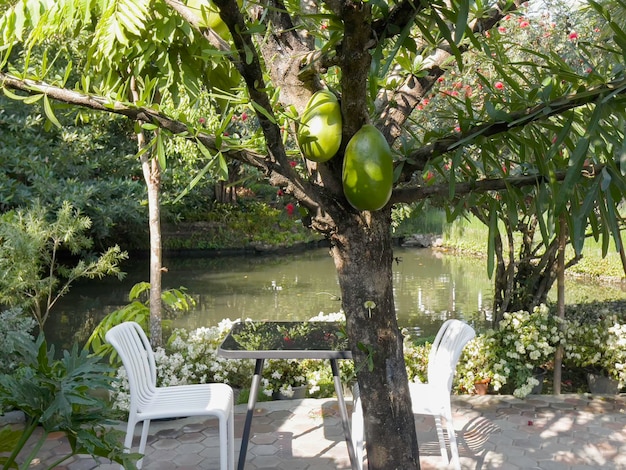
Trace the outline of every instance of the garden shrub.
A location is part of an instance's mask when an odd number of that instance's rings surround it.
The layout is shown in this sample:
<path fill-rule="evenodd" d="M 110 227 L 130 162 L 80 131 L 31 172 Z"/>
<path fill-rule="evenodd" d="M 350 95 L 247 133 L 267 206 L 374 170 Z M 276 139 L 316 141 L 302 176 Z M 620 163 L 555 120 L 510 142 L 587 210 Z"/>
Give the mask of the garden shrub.
<path fill-rule="evenodd" d="M 0 312 L 0 374 L 10 374 L 18 368 L 19 364 L 19 356 L 16 352 L 18 343 L 30 341 L 34 341 L 34 337 L 32 333 L 36 325 L 35 320 L 28 314 L 23 312 L 22 308 L 16 307 Z"/>

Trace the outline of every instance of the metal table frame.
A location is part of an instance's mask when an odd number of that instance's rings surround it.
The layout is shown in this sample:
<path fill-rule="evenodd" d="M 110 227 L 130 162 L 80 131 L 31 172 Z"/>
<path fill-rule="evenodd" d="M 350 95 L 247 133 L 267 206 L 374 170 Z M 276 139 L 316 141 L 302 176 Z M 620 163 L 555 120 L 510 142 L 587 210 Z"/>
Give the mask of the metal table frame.
<path fill-rule="evenodd" d="M 351 435 L 350 424 L 343 392 L 338 363 L 338 359 L 352 359 L 351 351 L 347 350 L 317 349 L 307 349 L 296 347 L 285 349 L 240 349 L 231 347 L 234 345 L 241 346 L 232 336 L 233 332 L 239 323 L 237 322 L 218 349 L 218 355 L 226 358 L 239 359 L 256 359 L 254 374 L 252 379 L 238 463 L 238 470 L 244 469 L 253 416 L 260 385 L 265 359 L 310 359 L 329 360 L 331 366 L 338 403 L 341 416 L 345 439 L 351 464 L 353 470 L 358 468 Z M 260 323 L 282 325 L 293 325 L 306 322 L 256 322 Z M 331 329 L 337 329 L 336 323 L 326 322 Z"/>

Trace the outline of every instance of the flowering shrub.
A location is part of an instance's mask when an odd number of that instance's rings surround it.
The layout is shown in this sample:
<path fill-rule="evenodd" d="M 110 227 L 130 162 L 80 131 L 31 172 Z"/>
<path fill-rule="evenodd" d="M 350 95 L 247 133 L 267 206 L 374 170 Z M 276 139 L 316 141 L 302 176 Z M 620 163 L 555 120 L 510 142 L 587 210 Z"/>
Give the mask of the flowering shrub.
<path fill-rule="evenodd" d="M 551 367 L 556 348 L 564 339 L 558 317 L 551 315 L 547 306 L 541 305 L 531 312 L 521 311 L 504 314 L 497 330 L 489 330 L 477 336 L 467 344 L 462 353 L 457 369 L 456 386 L 459 391 L 467 393 L 474 389 L 474 383 L 488 379 L 494 391 L 505 390 L 519 398 L 526 397 L 539 382 L 534 376 L 538 368 Z"/>
<path fill-rule="evenodd" d="M 488 330 L 486 333 L 478 335 L 467 343 L 461 354 L 457 368 L 455 379 L 456 389 L 462 393 L 473 393 L 475 383 L 486 381 L 491 386 L 494 391 L 499 391 L 508 378 L 503 374 L 505 364 L 498 358 L 496 353 L 498 345 L 494 330 Z M 496 362 L 498 366 L 496 373 Z"/>
<path fill-rule="evenodd" d="M 602 374 L 618 380 L 620 388 L 626 386 L 626 304 L 610 303 L 599 304 L 593 303 L 589 310 L 581 308 L 569 315 L 566 328 L 565 363 L 570 366 L 583 368 L 588 371 Z"/>
<path fill-rule="evenodd" d="M 497 360 L 494 365 L 494 372 L 507 379 L 502 384 L 508 384 L 514 396 L 522 398 L 530 394 L 534 386 L 540 383 L 533 375 L 535 369 L 550 367 L 553 361 L 556 348 L 564 340 L 559 320 L 555 315 L 550 314 L 549 309 L 544 305 L 535 308 L 532 312 L 520 311 L 512 313 L 505 313 L 498 329 L 494 334 L 495 341 L 494 350 Z"/>
<path fill-rule="evenodd" d="M 475 382 L 489 378 L 492 390 L 511 393 L 520 398 L 527 396 L 538 382 L 533 373 L 537 367 L 551 368 L 557 345 L 565 344 L 565 366 L 601 369 L 620 381 L 620 388 L 626 384 L 626 303 L 620 306 L 605 304 L 588 311 L 578 306 L 574 313 L 570 312 L 564 325 L 543 305 L 530 312 L 505 313 L 498 329 L 479 334 L 465 346 L 459 361 L 455 381 L 455 390 L 462 393 L 471 393 Z M 165 349 L 159 348 L 155 351 L 159 386 L 192 383 L 225 382 L 236 388 L 248 388 L 253 371 L 253 361 L 228 359 L 217 356 L 217 349 L 235 322 L 226 319 L 214 327 L 196 329 L 191 332 L 175 330 Z M 334 379 L 326 360 L 268 360 L 265 366 L 261 392 L 269 397 L 280 391 L 289 397 L 296 385 L 308 385 L 308 395 L 318 398 L 334 396 Z M 404 349 L 407 374 L 410 381 L 417 379 L 426 383 L 430 343 L 419 344 L 405 332 Z M 120 367 L 114 396 L 116 409 L 128 410 L 128 384 L 124 369 Z M 342 384 L 349 384 L 355 378 L 353 361 L 339 361 Z M 313 317 L 309 321 L 324 321 L 345 322 L 345 315 L 340 312 Z"/>
<path fill-rule="evenodd" d="M 266 362 L 261 381 L 262 392 L 269 397 L 276 397 L 279 393 L 287 397 L 292 397 L 294 393 L 294 387 L 304 386 L 308 384 L 305 369 L 300 360 L 292 359 L 271 359 Z"/>
<path fill-rule="evenodd" d="M 409 381 L 416 382 L 427 382 L 428 357 L 431 349 L 432 344 L 427 342 L 422 344 L 416 344 L 415 339 L 403 332 L 404 334 L 404 348 L 405 364 Z"/>

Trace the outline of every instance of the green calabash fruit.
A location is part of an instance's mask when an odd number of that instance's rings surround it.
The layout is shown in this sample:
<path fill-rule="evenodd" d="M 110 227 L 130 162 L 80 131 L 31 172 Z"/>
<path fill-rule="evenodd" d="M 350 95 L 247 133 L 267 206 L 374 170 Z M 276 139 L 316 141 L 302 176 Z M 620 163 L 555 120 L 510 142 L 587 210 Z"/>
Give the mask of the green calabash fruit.
<path fill-rule="evenodd" d="M 352 206 L 359 210 L 376 211 L 385 206 L 391 197 L 393 182 L 393 161 L 391 149 L 383 135 L 377 128 L 367 123 L 351 138 L 346 147 L 343 165 L 342 177 L 344 194 Z"/>
<path fill-rule="evenodd" d="M 315 93 L 310 99 L 304 112 L 297 133 L 297 141 L 303 155 L 308 159 L 315 162 L 325 162 L 331 159 L 337 152 L 341 144 L 342 130 L 342 120 L 339 102 L 334 94 L 327 90 L 322 90 Z"/>

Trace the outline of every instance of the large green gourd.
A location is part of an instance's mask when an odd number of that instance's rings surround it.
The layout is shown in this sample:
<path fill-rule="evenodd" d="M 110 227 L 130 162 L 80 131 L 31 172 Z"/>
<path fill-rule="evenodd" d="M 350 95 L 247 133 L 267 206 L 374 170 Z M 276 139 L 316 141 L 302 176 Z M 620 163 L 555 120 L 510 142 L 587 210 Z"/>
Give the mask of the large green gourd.
<path fill-rule="evenodd" d="M 303 114 L 297 133 L 298 144 L 304 156 L 308 159 L 315 162 L 325 162 L 332 158 L 337 152 L 341 144 L 342 130 L 342 120 L 340 106 L 337 99 L 333 93 L 327 90 L 320 90 L 311 97 Z"/>
<path fill-rule="evenodd" d="M 391 196 L 393 181 L 393 161 L 390 147 L 380 131 L 372 125 L 366 124 L 351 138 L 346 147 L 343 165 L 343 175 L 342 175 L 344 194 L 352 206 L 359 210 L 375 211 L 380 209 L 386 205 Z"/>

